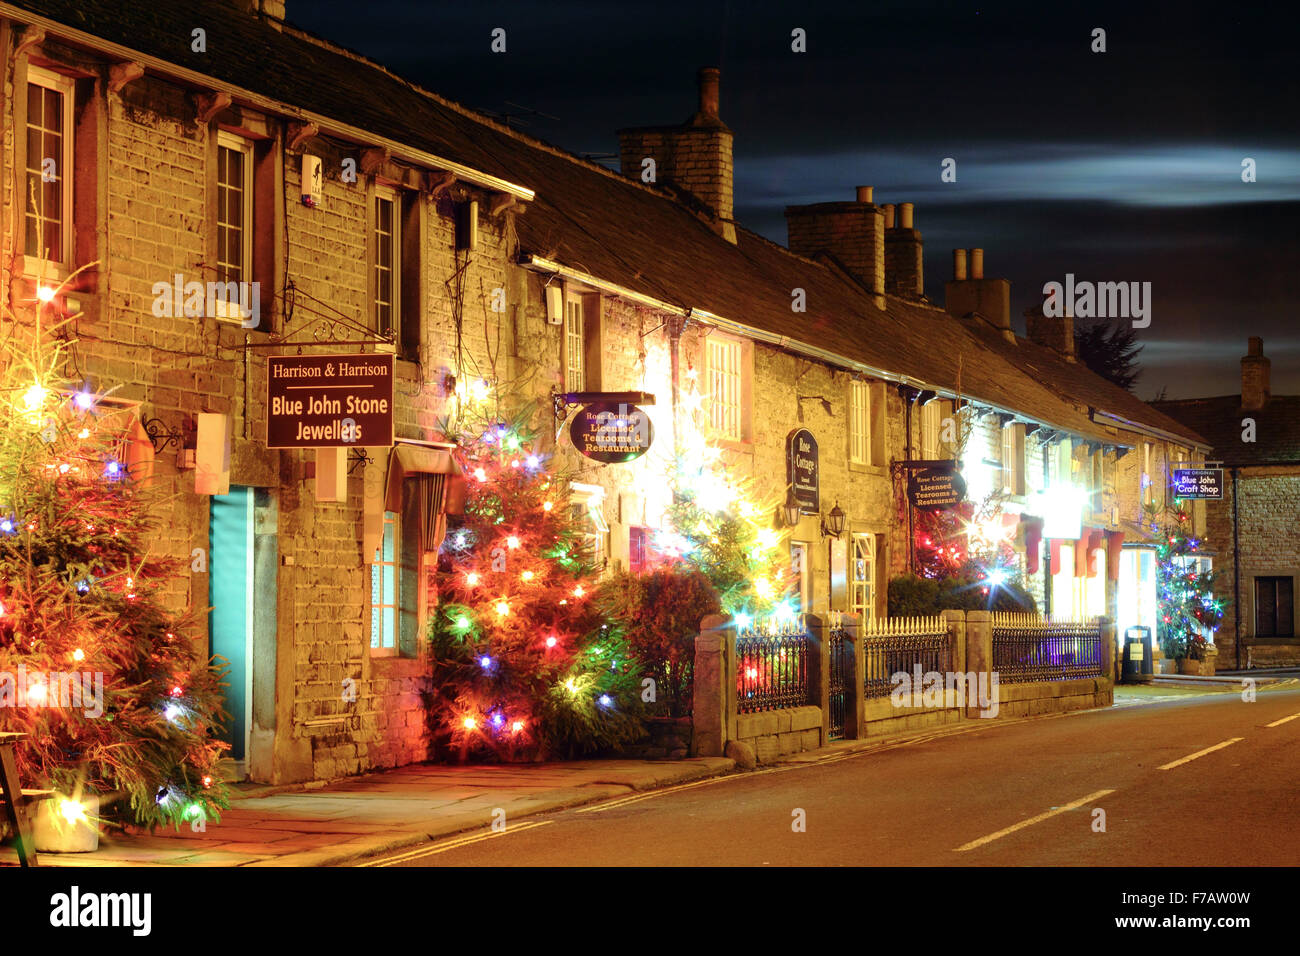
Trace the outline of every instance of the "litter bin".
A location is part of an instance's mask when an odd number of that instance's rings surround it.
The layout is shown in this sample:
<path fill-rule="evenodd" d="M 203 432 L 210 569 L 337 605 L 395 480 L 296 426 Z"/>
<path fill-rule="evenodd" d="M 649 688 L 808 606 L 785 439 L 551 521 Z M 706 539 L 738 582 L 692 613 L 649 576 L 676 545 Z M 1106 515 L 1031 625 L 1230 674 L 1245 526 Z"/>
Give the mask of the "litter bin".
<path fill-rule="evenodd" d="M 1147 683 L 1153 679 L 1152 641 L 1150 628 L 1141 626 L 1126 628 L 1121 671 L 1121 684 Z"/>

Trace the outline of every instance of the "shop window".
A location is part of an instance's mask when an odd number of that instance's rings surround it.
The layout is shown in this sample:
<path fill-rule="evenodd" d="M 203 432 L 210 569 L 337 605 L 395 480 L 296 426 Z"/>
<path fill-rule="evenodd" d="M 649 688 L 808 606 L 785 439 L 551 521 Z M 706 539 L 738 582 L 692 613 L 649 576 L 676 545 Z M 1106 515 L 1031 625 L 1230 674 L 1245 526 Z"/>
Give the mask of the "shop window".
<path fill-rule="evenodd" d="M 581 559 L 599 571 L 603 571 L 608 564 L 609 536 L 610 530 L 603 514 L 604 490 L 601 486 L 570 482 L 570 505 L 572 518 L 578 530 L 578 543 Z"/>
<path fill-rule="evenodd" d="M 1295 637 L 1293 596 L 1294 578 L 1286 576 L 1255 577 L 1255 637 Z"/>
<path fill-rule="evenodd" d="M 798 595 L 799 609 L 802 614 L 811 611 L 811 570 L 809 566 L 809 543 L 800 541 L 791 541 L 790 546 L 792 576 L 798 584 Z"/>
<path fill-rule="evenodd" d="M 419 506 L 415 495 L 403 495 L 403 512 L 385 512 L 382 541 L 377 560 L 371 564 L 370 627 L 370 651 L 372 656 L 416 656 L 418 648 L 418 610 L 420 567 L 419 540 Z"/>
<path fill-rule="evenodd" d="M 875 536 L 868 534 L 854 533 L 851 542 L 852 551 L 850 563 L 850 592 L 849 611 L 861 620 L 866 620 L 874 617 L 874 580 L 876 553 L 875 548 Z"/>
<path fill-rule="evenodd" d="M 371 627 L 370 644 L 372 655 L 395 654 L 399 629 L 398 578 L 398 531 L 399 527 L 398 514 L 394 512 L 384 512 L 383 537 L 378 560 L 371 564 Z"/>

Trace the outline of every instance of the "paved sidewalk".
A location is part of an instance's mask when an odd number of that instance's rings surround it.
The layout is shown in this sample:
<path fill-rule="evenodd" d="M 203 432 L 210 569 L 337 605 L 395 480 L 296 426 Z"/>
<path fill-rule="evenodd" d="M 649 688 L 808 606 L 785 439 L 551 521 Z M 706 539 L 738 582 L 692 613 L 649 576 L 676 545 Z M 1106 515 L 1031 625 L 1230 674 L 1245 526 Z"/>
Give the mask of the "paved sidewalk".
<path fill-rule="evenodd" d="M 312 866 L 335 865 L 380 852 L 421 844 L 430 839 L 488 825 L 496 808 L 506 811 L 506 820 L 726 773 L 734 769 L 734 762 L 725 758 L 696 758 L 678 761 L 600 760 L 532 765 L 416 766 L 351 778 L 323 787 L 285 792 L 263 787 L 233 794 L 232 804 L 219 823 L 209 822 L 205 832 L 163 830 L 102 836 L 99 850 L 89 854 L 39 854 L 44 866 Z M 17 862 L 13 848 L 0 847 L 0 864 Z"/>

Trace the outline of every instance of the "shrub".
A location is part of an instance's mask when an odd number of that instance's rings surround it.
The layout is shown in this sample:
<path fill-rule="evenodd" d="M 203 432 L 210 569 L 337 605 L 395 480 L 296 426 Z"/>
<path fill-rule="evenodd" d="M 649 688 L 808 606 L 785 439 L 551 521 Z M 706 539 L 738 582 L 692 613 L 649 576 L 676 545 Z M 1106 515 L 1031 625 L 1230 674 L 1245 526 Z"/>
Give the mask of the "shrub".
<path fill-rule="evenodd" d="M 933 616 L 944 610 L 983 610 L 1037 612 L 1035 599 L 1019 583 L 1009 582 L 992 589 L 991 594 L 984 594 L 983 589 L 986 585 L 983 581 L 964 577 L 952 577 L 940 579 L 928 579 L 909 574 L 891 579 L 888 588 L 888 615 L 893 616 Z"/>
<path fill-rule="evenodd" d="M 629 649 L 646 673 L 656 682 L 656 705 L 648 709 L 676 717 L 690 712 L 693 696 L 694 639 L 705 616 L 720 613 L 718 594 L 701 571 L 690 565 L 674 564 L 639 574 L 622 572 L 603 582 L 597 595 L 600 609 L 622 629 Z"/>

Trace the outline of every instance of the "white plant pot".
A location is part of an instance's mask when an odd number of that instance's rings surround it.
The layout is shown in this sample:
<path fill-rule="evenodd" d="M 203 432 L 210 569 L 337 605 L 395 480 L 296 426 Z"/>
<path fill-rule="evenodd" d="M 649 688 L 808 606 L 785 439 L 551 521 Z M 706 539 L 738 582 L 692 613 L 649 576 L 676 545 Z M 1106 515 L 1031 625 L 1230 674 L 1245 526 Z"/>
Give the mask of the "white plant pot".
<path fill-rule="evenodd" d="M 95 795 L 82 795 L 81 803 L 85 810 L 85 817 L 70 823 L 59 809 L 65 798 L 57 796 L 39 801 L 34 808 L 32 827 L 36 852 L 69 853 L 93 852 L 98 849 L 99 835 L 96 819 L 99 811 L 99 798 Z"/>

